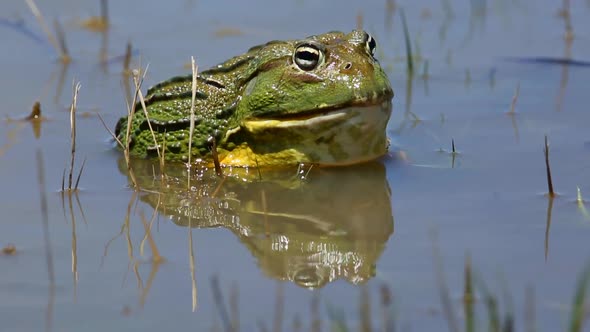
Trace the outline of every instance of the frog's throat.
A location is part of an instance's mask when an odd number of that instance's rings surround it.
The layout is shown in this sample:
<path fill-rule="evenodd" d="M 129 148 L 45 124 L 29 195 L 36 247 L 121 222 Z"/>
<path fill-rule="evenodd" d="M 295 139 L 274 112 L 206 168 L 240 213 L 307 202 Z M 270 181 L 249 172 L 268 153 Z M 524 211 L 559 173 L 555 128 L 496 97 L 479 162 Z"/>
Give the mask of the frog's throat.
<path fill-rule="evenodd" d="M 239 132 L 246 139 L 232 150 L 221 153 L 221 164 L 228 166 L 255 167 L 269 167 L 283 165 L 291 165 L 301 163 L 313 163 L 328 166 L 338 166 L 355 164 L 375 159 L 387 153 L 388 143 L 386 128 L 391 112 L 391 101 L 386 101 L 379 104 L 364 106 L 352 106 L 331 111 L 308 118 L 278 119 L 260 119 L 244 121 L 240 127 L 228 131 L 225 141 L 232 135 Z"/>

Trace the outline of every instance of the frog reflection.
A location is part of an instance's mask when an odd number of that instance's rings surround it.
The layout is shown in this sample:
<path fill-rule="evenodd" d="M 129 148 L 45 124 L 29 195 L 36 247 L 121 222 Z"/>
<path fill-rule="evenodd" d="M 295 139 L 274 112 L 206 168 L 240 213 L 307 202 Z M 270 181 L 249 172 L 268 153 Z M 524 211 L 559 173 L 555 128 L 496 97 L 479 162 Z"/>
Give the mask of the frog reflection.
<path fill-rule="evenodd" d="M 249 181 L 244 181 L 243 176 L 248 170 L 239 169 L 242 177 L 227 172 L 224 180 L 205 173 L 196 172 L 195 179 L 191 181 L 192 191 L 187 190 L 187 171 L 184 165 L 167 165 L 165 182 L 153 173 L 159 166 L 148 161 L 135 160 L 132 165 L 138 185 L 149 192 L 141 194 L 141 200 L 155 208 L 159 201 L 158 211 L 180 226 L 200 228 L 223 227 L 232 231 L 256 258 L 260 267 L 268 276 L 281 280 L 289 280 L 305 288 L 317 288 L 335 280 L 344 279 L 354 284 L 362 283 L 375 276 L 375 265 L 394 229 L 389 187 L 386 180 L 384 166 L 378 162 L 345 168 L 312 168 L 304 182 L 294 169 L 282 171 L 249 171 Z M 126 172 L 125 162 L 120 160 L 120 170 Z"/>

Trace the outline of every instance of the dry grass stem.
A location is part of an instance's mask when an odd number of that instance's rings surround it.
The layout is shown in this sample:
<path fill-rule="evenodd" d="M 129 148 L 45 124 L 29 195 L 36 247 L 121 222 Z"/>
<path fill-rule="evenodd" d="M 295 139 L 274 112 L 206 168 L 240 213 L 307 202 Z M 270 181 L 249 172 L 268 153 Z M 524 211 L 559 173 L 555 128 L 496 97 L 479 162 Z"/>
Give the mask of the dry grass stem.
<path fill-rule="evenodd" d="M 141 90 L 141 86 L 143 82 L 143 77 L 140 78 L 138 73 L 136 71 L 133 76 L 134 83 L 137 94 L 143 111 L 146 118 L 147 123 L 155 145 L 158 157 L 161 158 L 160 147 L 157 140 L 150 121 L 149 120 L 149 116 L 142 91 Z M 129 123 L 128 126 L 129 128 Z"/>
<path fill-rule="evenodd" d="M 165 162 L 163 152 L 165 149 L 165 141 L 160 145 L 157 140 L 150 121 L 149 116 L 142 91 L 141 90 L 141 86 L 145 77 L 148 68 L 147 67 L 140 79 L 138 71 L 133 73 L 133 79 L 136 91 L 136 96 L 138 96 L 143 111 L 146 118 L 150 132 L 152 136 L 158 157 L 160 165 L 160 173 L 163 178 L 164 174 Z M 128 130 L 130 125 L 128 121 Z M 165 135 L 163 139 L 165 140 Z"/>
<path fill-rule="evenodd" d="M 123 148 L 124 156 L 126 162 L 128 173 L 131 179 L 134 189 L 137 190 L 138 188 L 137 182 L 133 171 L 131 167 L 130 148 L 130 139 L 131 129 L 132 123 L 136 109 L 136 105 L 141 91 L 137 88 L 140 88 L 144 77 L 147 72 L 148 66 L 144 72 L 142 77 L 136 85 L 136 90 L 134 94 L 133 99 L 131 103 L 127 103 L 127 123 L 125 137 L 125 143 Z M 139 77 L 139 71 L 134 71 L 133 74 L 134 78 L 134 82 L 136 81 L 135 77 Z M 151 130 L 151 123 L 150 128 Z"/>
<path fill-rule="evenodd" d="M 106 124 L 104 120 L 101 115 L 97 112 L 95 113 L 103 125 L 106 130 L 108 131 L 112 138 L 116 141 L 119 146 L 123 149 L 125 148 L 125 146 L 118 138 L 115 134 Z"/>
<path fill-rule="evenodd" d="M 77 191 L 78 189 L 79 182 L 83 171 L 85 166 L 86 160 L 86 156 L 83 160 L 82 164 L 77 177 L 76 180 L 74 190 Z"/>
<path fill-rule="evenodd" d="M 210 137 L 211 147 L 211 151 L 214 164 L 215 171 L 217 176 L 219 177 L 223 177 L 223 172 L 220 164 L 219 157 L 217 151 L 216 139 L 214 136 Z"/>
<path fill-rule="evenodd" d="M 548 195 L 551 197 L 555 197 L 555 193 L 553 187 L 552 177 L 551 172 L 549 160 L 549 150 L 548 139 L 547 135 L 545 135 L 544 144 L 544 152 L 546 171 L 547 179 L 548 191 Z"/>
<path fill-rule="evenodd" d="M 216 197 L 221 189 L 224 183 L 225 183 L 226 177 L 223 177 L 216 188 L 211 195 L 211 197 Z"/>
<path fill-rule="evenodd" d="M 190 120 L 189 136 L 188 157 L 188 168 L 187 189 L 190 189 L 191 171 L 192 145 L 194 128 L 195 116 L 195 106 L 197 86 L 197 72 L 198 68 L 196 64 L 195 60 L 193 56 L 191 56 L 192 80 L 192 87 L 191 91 L 192 93 L 191 97 Z"/>
<path fill-rule="evenodd" d="M 72 102 L 70 108 L 70 118 L 71 140 L 71 153 L 70 168 L 68 178 L 68 190 L 72 191 L 73 173 L 75 164 L 76 144 L 76 119 L 77 99 L 79 91 L 81 87 L 80 81 L 74 85 L 73 92 L 73 97 Z M 78 175 L 78 179 L 76 185 L 79 181 L 79 176 L 80 178 L 82 169 Z"/>

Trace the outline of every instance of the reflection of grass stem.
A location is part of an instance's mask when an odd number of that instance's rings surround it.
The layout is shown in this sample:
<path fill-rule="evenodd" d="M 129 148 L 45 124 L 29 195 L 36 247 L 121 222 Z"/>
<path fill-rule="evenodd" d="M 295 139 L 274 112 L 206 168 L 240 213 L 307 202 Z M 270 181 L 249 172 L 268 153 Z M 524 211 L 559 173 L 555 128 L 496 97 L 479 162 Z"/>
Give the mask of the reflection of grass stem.
<path fill-rule="evenodd" d="M 546 171 L 547 178 L 548 192 L 549 197 L 555 197 L 553 186 L 552 178 L 549 160 L 549 148 L 547 135 L 545 135 L 544 144 L 544 152 Z"/>
<path fill-rule="evenodd" d="M 482 279 L 478 279 L 478 285 L 482 294 L 483 299 L 488 313 L 488 331 L 495 331 L 499 332 L 501 326 L 500 317 L 498 309 L 498 305 L 496 297 L 491 293 L 489 291 Z"/>
<path fill-rule="evenodd" d="M 158 194 L 158 198 L 155 209 L 154 210 L 150 219 L 149 226 L 145 233 L 144 237 L 140 243 L 140 255 L 143 256 L 144 254 L 144 246 L 145 242 L 151 234 L 151 229 L 157 215 L 158 211 L 160 205 L 161 195 Z"/>
<path fill-rule="evenodd" d="M 364 22 L 363 23 L 364 19 L 363 12 L 360 10 L 358 10 L 356 17 L 356 29 L 359 30 L 363 30 Z"/>
<path fill-rule="evenodd" d="M 422 79 L 427 80 L 429 77 L 429 61 L 425 59 L 423 67 Z"/>
<path fill-rule="evenodd" d="M 273 325 L 273 332 L 278 332 L 282 331 L 283 322 L 284 308 L 284 287 L 280 280 L 277 284 L 276 294 L 275 307 L 275 311 Z"/>
<path fill-rule="evenodd" d="M 548 257 L 549 245 L 549 238 L 551 223 L 552 217 L 552 213 L 554 197 L 549 195 L 548 199 L 546 215 L 546 219 L 545 240 L 545 244 L 544 242 L 545 250 L 545 259 L 546 261 Z"/>
<path fill-rule="evenodd" d="M 125 235 L 127 246 L 127 250 L 129 261 L 129 266 L 133 266 L 136 276 L 138 284 L 138 288 L 142 288 L 142 283 L 141 278 L 138 272 L 133 253 L 133 244 L 131 240 L 130 229 L 130 220 L 131 212 L 133 205 L 136 200 L 137 196 L 137 191 L 133 191 L 128 204 L 125 217 L 124 225 L 125 231 Z"/>
<path fill-rule="evenodd" d="M 58 53 L 62 62 L 65 63 L 69 63 L 71 59 L 70 58 L 67 52 L 67 50 L 59 45 L 65 45 L 65 39 L 58 44 L 58 42 L 49 28 L 44 19 L 42 14 L 39 9 L 34 0 L 25 0 L 31 11 L 37 20 L 42 29 L 45 33 L 49 41 Z"/>
<path fill-rule="evenodd" d="M 587 210 L 585 206 L 585 203 L 582 196 L 579 186 L 577 188 L 577 196 L 576 201 L 578 208 L 581 212 L 584 217 L 588 219 L 590 219 L 590 214 Z"/>
<path fill-rule="evenodd" d="M 60 60 L 65 64 L 68 64 L 71 60 L 71 56 L 70 58 L 69 53 L 66 42 L 65 33 L 62 27 L 60 22 L 57 20 L 54 21 L 55 30 L 57 35 L 57 39 L 59 47 Z"/>
<path fill-rule="evenodd" d="M 464 275 L 464 290 L 463 299 L 465 319 L 465 332 L 473 332 L 475 327 L 474 326 L 475 321 L 474 306 L 475 299 L 473 289 L 473 285 L 471 265 L 471 260 L 470 255 L 467 255 L 465 260 Z"/>
<path fill-rule="evenodd" d="M 216 173 L 217 177 L 223 177 L 223 172 L 221 167 L 217 150 L 216 138 L 213 135 L 211 138 L 210 136 L 211 145 L 212 159 L 213 157 L 214 166 Z"/>
<path fill-rule="evenodd" d="M 71 268 L 74 286 L 74 299 L 76 299 L 77 293 L 78 276 L 77 265 L 78 261 L 77 252 L 77 247 L 76 224 L 75 215 L 74 213 L 72 195 L 77 195 L 77 192 L 71 193 L 73 192 L 68 192 L 68 203 L 70 219 L 72 223 L 72 232 L 71 249 L 71 253 L 72 261 Z M 63 192 L 62 194 L 62 200 L 64 197 Z"/>
<path fill-rule="evenodd" d="M 101 18 L 106 27 L 108 27 L 109 23 L 108 6 L 108 0 L 102 0 L 100 1 L 101 9 Z"/>
<path fill-rule="evenodd" d="M 520 91 L 520 81 L 517 85 L 515 92 L 513 96 L 510 108 L 509 114 L 514 114 L 515 112 L 515 108 L 517 101 L 519 97 Z"/>
<path fill-rule="evenodd" d="M 320 313 L 320 307 L 319 309 L 320 300 L 319 293 L 315 292 L 312 298 L 310 308 L 311 326 L 310 330 L 312 331 L 310 332 L 320 332 L 321 330 L 321 321 L 319 313 Z"/>
<path fill-rule="evenodd" d="M 436 278 L 438 286 L 441 303 L 446 320 L 447 320 L 449 331 L 454 332 L 459 332 L 457 320 L 453 311 L 449 291 L 444 275 L 442 259 L 440 255 L 439 250 L 436 234 L 433 230 L 431 233 L 432 250 L 434 259 L 435 269 Z"/>
<path fill-rule="evenodd" d="M 535 297 L 534 288 L 530 285 L 525 288 L 525 314 L 524 312 L 525 330 L 527 332 L 533 332 L 537 331 L 535 324 Z"/>
<path fill-rule="evenodd" d="M 373 331 L 371 320 L 371 316 L 370 297 L 368 289 L 366 285 L 361 288 L 360 302 L 359 307 L 360 325 L 360 331 L 365 332 L 369 332 Z"/>
<path fill-rule="evenodd" d="M 156 275 L 159 268 L 159 265 L 166 260 L 161 256 L 151 233 L 151 227 L 157 213 L 157 209 L 149 224 L 149 225 L 142 210 L 140 213 L 140 218 L 144 227 L 144 230 L 147 235 L 148 243 L 149 243 L 151 252 L 152 252 L 151 267 L 150 273 L 146 282 L 145 286 L 142 290 L 140 298 L 140 307 L 143 307 L 144 305 Z M 135 262 L 134 267 L 137 273 L 137 268 L 140 262 Z"/>
<path fill-rule="evenodd" d="M 575 295 L 573 305 L 572 311 L 570 319 L 570 323 L 569 332 L 578 332 L 582 331 L 584 321 L 586 318 L 585 302 L 586 296 L 587 291 L 590 284 L 590 265 L 587 265 L 585 269 L 579 278 Z"/>
<path fill-rule="evenodd" d="M 51 245 L 49 231 L 49 223 L 48 208 L 45 184 L 44 167 L 42 151 L 37 149 L 36 157 L 37 161 L 38 180 L 40 196 L 41 206 L 42 225 L 43 229 L 45 248 L 46 259 L 49 283 L 49 291 L 47 308 L 46 313 L 46 329 L 51 330 L 55 292 L 55 276 L 52 252 L 51 251 Z"/>
<path fill-rule="evenodd" d="M 128 41 L 126 47 L 123 64 L 123 72 L 121 72 L 125 75 L 128 75 L 130 72 L 130 66 L 132 55 L 132 45 L 130 41 Z"/>
<path fill-rule="evenodd" d="M 223 295 L 220 288 L 218 276 L 213 276 L 211 279 L 211 286 L 212 288 L 214 301 L 219 313 L 225 332 L 233 331 L 236 330 L 232 327 L 228 312 L 224 302 Z"/>
<path fill-rule="evenodd" d="M 411 44 L 409 32 L 405 15 L 405 12 L 402 7 L 402 9 L 400 9 L 400 14 L 402 22 L 404 33 L 405 44 L 406 48 L 407 66 L 408 75 L 411 76 L 413 75 L 414 69 L 413 57 Z"/>
<path fill-rule="evenodd" d="M 196 281 L 195 264 L 195 260 L 193 247 L 192 226 L 192 214 L 189 214 L 188 238 L 189 252 L 189 266 L 191 279 L 192 303 L 192 311 L 195 312 L 197 308 L 197 290 Z"/>
<path fill-rule="evenodd" d="M 394 318 L 395 319 L 392 315 L 392 304 L 393 300 L 391 292 L 387 285 L 382 285 L 380 288 L 381 302 L 383 325 L 383 332 L 395 332 Z"/>
<path fill-rule="evenodd" d="M 236 283 L 232 283 L 230 291 L 229 302 L 231 322 L 233 327 L 234 331 L 238 331 L 239 329 L 239 292 L 238 287 Z"/>
<path fill-rule="evenodd" d="M 270 236 L 270 228 L 268 220 L 267 207 L 266 193 L 264 189 L 261 192 L 261 202 L 263 211 L 264 225 L 265 231 L 265 235 L 268 239 Z"/>

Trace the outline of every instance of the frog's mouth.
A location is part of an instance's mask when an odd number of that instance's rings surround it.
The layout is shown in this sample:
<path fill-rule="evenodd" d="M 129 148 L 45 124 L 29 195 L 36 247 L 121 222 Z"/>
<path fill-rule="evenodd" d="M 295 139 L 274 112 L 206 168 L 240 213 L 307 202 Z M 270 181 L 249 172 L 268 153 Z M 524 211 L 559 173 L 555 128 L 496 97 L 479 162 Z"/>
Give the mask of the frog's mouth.
<path fill-rule="evenodd" d="M 378 104 L 362 105 L 352 105 L 338 108 L 322 109 L 291 115 L 261 119 L 249 119 L 242 122 L 241 126 L 227 132 L 226 141 L 232 140 L 232 135 L 239 133 L 240 140 L 236 141 L 236 147 L 225 155 L 222 161 L 225 165 L 242 166 L 271 166 L 304 163 L 312 163 L 331 166 L 349 165 L 368 161 L 379 157 L 386 153 L 388 145 L 386 134 L 386 128 L 391 112 L 391 101 L 387 100 Z"/>
<path fill-rule="evenodd" d="M 382 96 L 384 97 L 360 98 L 358 100 L 346 104 L 334 106 L 318 106 L 316 109 L 293 112 L 280 112 L 262 115 L 253 117 L 246 120 L 248 122 L 256 121 L 275 120 L 283 121 L 304 120 L 325 116 L 338 111 L 354 108 L 365 107 L 375 107 L 380 105 L 383 108 L 391 108 L 391 96 Z"/>

